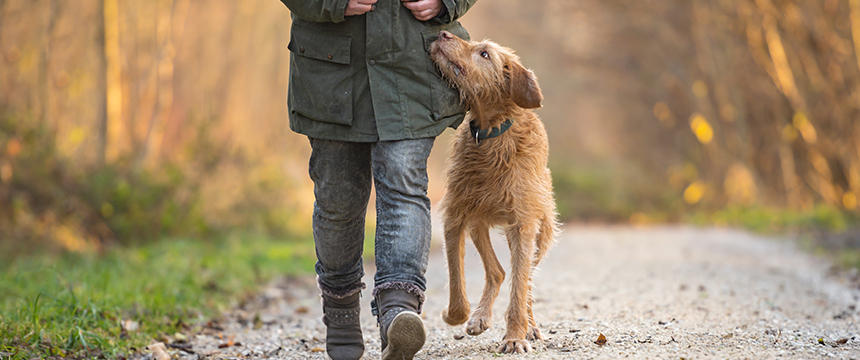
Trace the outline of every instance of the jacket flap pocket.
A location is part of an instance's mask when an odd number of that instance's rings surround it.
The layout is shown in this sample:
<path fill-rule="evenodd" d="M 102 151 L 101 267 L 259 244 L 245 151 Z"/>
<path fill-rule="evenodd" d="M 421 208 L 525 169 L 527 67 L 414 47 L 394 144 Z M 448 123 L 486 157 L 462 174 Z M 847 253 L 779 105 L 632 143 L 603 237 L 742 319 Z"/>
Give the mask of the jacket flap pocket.
<path fill-rule="evenodd" d="M 351 37 L 317 32 L 303 31 L 294 28 L 291 36 L 291 40 L 288 46 L 289 50 L 298 56 L 302 56 L 318 60 L 341 64 L 350 64 L 350 59 Z"/>

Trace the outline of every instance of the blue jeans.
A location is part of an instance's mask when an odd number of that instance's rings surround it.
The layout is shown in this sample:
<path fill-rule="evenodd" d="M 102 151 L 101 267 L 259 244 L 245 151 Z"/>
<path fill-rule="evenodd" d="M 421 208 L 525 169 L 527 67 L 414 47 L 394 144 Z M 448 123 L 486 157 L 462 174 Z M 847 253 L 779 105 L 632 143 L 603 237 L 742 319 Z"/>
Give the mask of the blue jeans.
<path fill-rule="evenodd" d="M 315 268 L 322 294 L 339 298 L 355 294 L 363 288 L 362 252 L 365 229 L 365 216 L 372 184 L 375 184 L 377 219 L 375 246 L 376 273 L 374 278 L 375 290 L 398 288 L 414 294 L 423 302 L 423 293 L 426 288 L 425 276 L 431 239 L 430 201 L 427 195 L 427 161 L 435 138 L 364 143 L 333 141 L 310 138 L 312 150 L 308 171 L 314 184 L 315 203 L 313 218 L 313 232 L 318 262 Z"/>

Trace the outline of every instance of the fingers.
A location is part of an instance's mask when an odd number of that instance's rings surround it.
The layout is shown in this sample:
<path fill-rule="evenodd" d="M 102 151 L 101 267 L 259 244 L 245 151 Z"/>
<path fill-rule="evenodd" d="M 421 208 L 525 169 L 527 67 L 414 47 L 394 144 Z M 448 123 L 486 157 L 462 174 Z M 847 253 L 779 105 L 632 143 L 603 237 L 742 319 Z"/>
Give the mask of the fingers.
<path fill-rule="evenodd" d="M 345 11 L 345 16 L 350 16 L 361 15 L 373 10 L 373 5 L 379 0 L 350 0 Z"/>
<path fill-rule="evenodd" d="M 358 4 L 354 4 L 356 5 L 349 5 L 346 10 L 345 13 L 346 16 L 362 15 L 372 10 L 372 5 Z"/>
<path fill-rule="evenodd" d="M 438 15 L 441 9 L 441 0 L 401 0 L 403 6 L 410 10 L 415 18 L 421 21 L 429 20 Z"/>
<path fill-rule="evenodd" d="M 435 6 L 433 1 L 425 0 L 411 1 L 405 0 L 401 0 L 403 5 L 414 13 L 417 11 L 422 11 L 427 10 Z"/>
<path fill-rule="evenodd" d="M 429 10 L 417 11 L 413 11 L 413 15 L 417 20 L 422 21 L 426 21 L 432 19 L 437 13 L 438 15 L 438 11 L 439 10 L 435 11 L 432 9 L 427 9 Z"/>

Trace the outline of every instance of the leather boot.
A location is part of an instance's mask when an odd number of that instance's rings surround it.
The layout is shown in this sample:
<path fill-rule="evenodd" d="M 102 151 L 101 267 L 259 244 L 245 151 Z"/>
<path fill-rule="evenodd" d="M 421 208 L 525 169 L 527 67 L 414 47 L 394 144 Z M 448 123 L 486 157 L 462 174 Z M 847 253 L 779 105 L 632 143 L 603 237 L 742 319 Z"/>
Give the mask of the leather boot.
<path fill-rule="evenodd" d="M 326 326 L 326 352 L 332 360 L 353 360 L 362 358 L 364 346 L 360 323 L 360 292 L 340 299 L 323 295 L 323 321 Z"/>
<path fill-rule="evenodd" d="M 418 314 L 420 303 L 418 297 L 404 290 L 396 289 L 387 289 L 379 292 L 376 296 L 376 303 L 378 307 L 378 321 L 380 329 L 382 344 L 382 360 L 411 360 L 424 344 L 426 337 L 426 332 L 423 322 Z"/>

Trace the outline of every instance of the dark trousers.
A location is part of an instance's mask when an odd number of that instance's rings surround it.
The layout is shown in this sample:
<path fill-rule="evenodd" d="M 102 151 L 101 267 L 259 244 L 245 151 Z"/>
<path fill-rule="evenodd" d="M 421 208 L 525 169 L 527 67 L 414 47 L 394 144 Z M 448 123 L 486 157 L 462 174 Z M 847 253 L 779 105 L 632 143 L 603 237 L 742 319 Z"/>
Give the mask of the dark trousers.
<path fill-rule="evenodd" d="M 421 299 L 426 288 L 425 276 L 431 237 L 430 202 L 427 196 L 427 161 L 435 139 L 431 138 L 370 143 L 361 143 L 323 140 L 310 138 L 312 153 L 309 166 L 310 176 L 314 184 L 315 203 L 313 218 L 313 233 L 318 261 L 315 267 L 320 287 L 324 294 L 337 297 L 347 296 L 359 291 L 363 286 L 361 279 L 363 275 L 362 253 L 365 230 L 365 216 L 372 184 L 375 184 L 377 219 L 375 243 L 375 259 L 376 263 L 375 288 L 401 288 L 417 294 Z"/>

